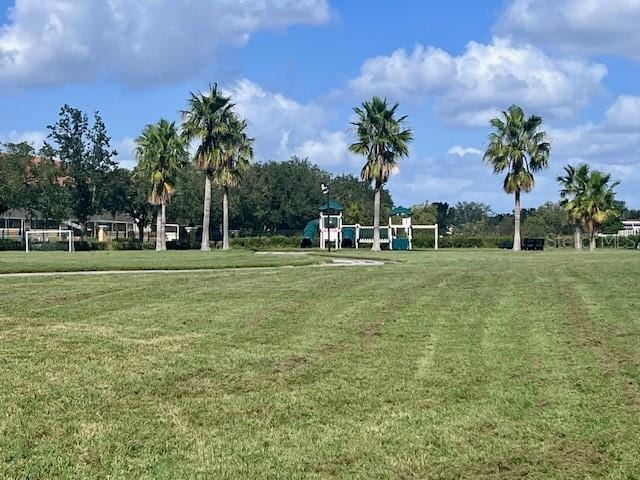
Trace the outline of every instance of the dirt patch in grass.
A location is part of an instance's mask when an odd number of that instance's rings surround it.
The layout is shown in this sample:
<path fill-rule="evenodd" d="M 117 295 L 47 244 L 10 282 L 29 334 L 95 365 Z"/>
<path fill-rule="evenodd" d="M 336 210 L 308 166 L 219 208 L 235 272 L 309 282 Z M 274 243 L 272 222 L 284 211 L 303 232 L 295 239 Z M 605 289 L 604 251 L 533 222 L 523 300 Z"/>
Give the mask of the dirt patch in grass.
<path fill-rule="evenodd" d="M 381 319 L 377 319 L 369 324 L 359 333 L 364 337 L 372 337 L 380 335 L 380 329 L 384 323 Z"/>
<path fill-rule="evenodd" d="M 276 365 L 274 371 L 278 373 L 283 373 L 291 370 L 306 363 L 307 361 L 306 357 L 299 355 L 289 355 L 280 360 Z"/>

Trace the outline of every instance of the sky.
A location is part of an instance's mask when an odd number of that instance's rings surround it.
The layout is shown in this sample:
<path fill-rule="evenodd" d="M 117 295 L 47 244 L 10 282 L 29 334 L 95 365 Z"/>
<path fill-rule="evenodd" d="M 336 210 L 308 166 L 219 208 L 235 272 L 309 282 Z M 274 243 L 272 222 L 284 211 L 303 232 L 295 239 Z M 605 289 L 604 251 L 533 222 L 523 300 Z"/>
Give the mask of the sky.
<path fill-rule="evenodd" d="M 640 81 L 640 0 L 396 0 L 24 0 L 0 0 L 0 142 L 29 141 L 39 148 L 63 103 L 103 115 L 122 166 L 133 167 L 135 139 L 145 125 L 163 118 L 178 121 L 190 92 L 205 90 L 214 81 L 232 98 L 238 112 L 247 119 L 257 161 L 284 160 L 293 155 L 306 157 L 330 172 L 359 174 L 363 159 L 349 153 L 348 146 L 353 140 L 353 107 L 377 94 L 397 103 L 415 134 L 410 153 L 388 184 L 396 204 L 408 206 L 426 201 L 476 201 L 488 203 L 497 212 L 511 211 L 513 199 L 502 191 L 502 180 L 481 160 L 490 130 L 487 121 L 514 103 L 541 117 L 552 144 L 550 168 L 536 176 L 536 188 L 522 198 L 524 208 L 559 199 L 556 178 L 565 165 L 585 162 L 620 179 L 619 198 L 640 209 Z"/>

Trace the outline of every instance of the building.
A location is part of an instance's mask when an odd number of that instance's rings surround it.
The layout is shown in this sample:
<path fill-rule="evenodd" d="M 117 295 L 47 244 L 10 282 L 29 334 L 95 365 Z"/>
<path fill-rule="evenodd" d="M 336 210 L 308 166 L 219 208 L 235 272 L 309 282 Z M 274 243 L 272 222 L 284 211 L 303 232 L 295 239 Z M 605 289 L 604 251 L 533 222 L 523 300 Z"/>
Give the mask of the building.
<path fill-rule="evenodd" d="M 623 229 L 618 231 L 618 235 L 627 237 L 633 235 L 640 235 L 640 219 L 636 219 L 634 220 L 622 220 Z"/>
<path fill-rule="evenodd" d="M 76 237 L 81 235 L 80 225 L 72 219 L 66 220 L 60 224 L 50 220 L 44 220 L 30 215 L 27 211 L 17 209 L 6 212 L 0 216 L 0 238 L 23 239 L 25 231 L 32 230 L 73 230 Z M 101 241 L 106 241 L 119 238 L 132 238 L 137 235 L 138 228 L 131 217 L 121 214 L 114 216 L 105 212 L 105 214 L 91 217 L 86 225 L 86 235 L 90 238 L 95 238 Z"/>
<path fill-rule="evenodd" d="M 47 221 L 31 216 L 25 210 L 11 210 L 0 216 L 0 239 L 6 239 L 23 240 L 26 230 L 72 230 L 76 239 L 81 237 L 80 225 L 73 219 L 66 220 L 59 224 L 50 220 Z M 108 241 L 127 238 L 134 239 L 139 239 L 139 228 L 132 218 L 125 214 L 118 214 L 114 216 L 108 213 L 90 217 L 86 225 L 86 236 L 100 241 Z M 167 241 L 176 241 L 181 239 L 181 227 L 177 224 L 166 224 L 165 231 Z M 146 241 L 155 241 L 156 224 L 152 224 L 145 229 L 144 237 Z M 183 235 L 186 230 L 182 227 Z"/>

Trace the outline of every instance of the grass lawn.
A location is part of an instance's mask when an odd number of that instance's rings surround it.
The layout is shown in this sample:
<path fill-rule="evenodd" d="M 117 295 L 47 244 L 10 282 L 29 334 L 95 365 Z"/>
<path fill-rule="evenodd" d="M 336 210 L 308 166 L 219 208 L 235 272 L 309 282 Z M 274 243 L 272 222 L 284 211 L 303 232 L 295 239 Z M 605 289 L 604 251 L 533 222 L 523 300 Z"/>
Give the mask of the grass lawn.
<path fill-rule="evenodd" d="M 445 251 L 383 253 L 401 262 L 375 267 L 257 269 L 159 275 L 141 274 L 0 279 L 0 478 L 372 478 L 599 478 L 624 479 L 640 477 L 640 254 L 636 251 L 563 252 Z M 220 257 L 174 252 L 157 256 L 161 265 L 222 265 Z M 155 264 L 153 252 L 142 252 L 141 264 Z M 29 263 L 41 258 L 45 268 L 52 268 L 47 256 L 33 256 Z M 249 261 L 244 253 L 234 253 L 239 263 Z M 0 254 L 4 270 L 13 261 Z M 114 252 L 113 258 L 129 258 L 130 253 Z M 284 261 L 270 256 L 263 261 Z"/>
<path fill-rule="evenodd" d="M 238 267 L 262 267 L 292 265 L 308 265 L 312 263 L 319 263 L 319 258 L 296 256 L 255 255 L 251 250 L 234 250 L 227 252 L 173 251 L 157 252 L 149 250 L 140 251 L 116 251 L 66 252 L 0 252 L 0 273 L 17 273 L 71 271 L 139 270 L 216 269 Z"/>

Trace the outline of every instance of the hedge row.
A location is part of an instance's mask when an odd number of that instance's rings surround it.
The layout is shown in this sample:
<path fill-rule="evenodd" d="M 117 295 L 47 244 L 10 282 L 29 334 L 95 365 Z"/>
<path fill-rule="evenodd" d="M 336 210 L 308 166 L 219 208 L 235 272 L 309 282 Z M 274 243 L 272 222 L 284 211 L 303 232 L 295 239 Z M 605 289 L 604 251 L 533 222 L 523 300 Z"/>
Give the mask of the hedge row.
<path fill-rule="evenodd" d="M 74 241 L 74 247 L 75 251 L 117 250 L 133 250 L 152 249 L 155 245 L 148 243 L 143 243 L 137 240 L 123 239 L 117 239 L 110 242 L 99 242 L 90 238 L 89 240 L 82 240 Z M 23 241 L 11 239 L 0 239 L 0 251 L 25 251 L 25 245 Z M 65 242 L 52 242 L 50 243 L 39 243 L 35 244 L 31 247 L 33 250 L 46 251 L 66 250 L 67 246 Z"/>
<path fill-rule="evenodd" d="M 231 238 L 231 247 L 255 250 L 287 248 L 299 248 L 301 239 L 297 236 L 262 236 Z M 439 238 L 439 248 L 499 248 L 512 242 L 512 237 L 498 237 L 494 236 L 480 237 L 470 237 L 454 235 Z M 81 241 L 74 241 L 75 251 L 115 250 L 134 250 L 155 249 L 155 244 L 132 239 L 115 239 L 110 242 L 99 242 L 92 239 Z M 615 239 L 605 238 L 597 238 L 597 248 L 612 248 L 635 249 L 640 248 L 640 236 L 619 237 L 616 244 Z M 545 248 L 573 248 L 573 236 L 550 236 L 546 238 Z M 22 241 L 10 239 L 0 239 L 0 251 L 25 251 L 25 246 Z M 177 250 L 200 249 L 200 243 L 185 240 L 167 242 L 167 248 L 171 250 Z M 413 248 L 434 248 L 434 237 L 420 237 L 413 239 Z M 60 250 L 61 246 L 58 242 L 50 244 L 39 244 L 33 248 L 40 250 Z M 588 249 L 589 243 L 588 236 L 583 238 L 583 247 Z M 220 248 L 222 242 L 212 242 L 212 248 Z"/>
<path fill-rule="evenodd" d="M 439 239 L 438 244 L 439 248 L 500 248 L 505 242 L 507 243 L 512 241 L 512 237 L 499 237 L 495 236 L 479 237 L 470 237 L 464 236 L 452 235 L 450 236 L 445 236 Z M 433 248 L 435 240 L 432 235 L 431 237 L 422 237 L 414 238 L 412 242 L 414 248 Z"/>
<path fill-rule="evenodd" d="M 24 250 L 25 247 L 23 242 L 11 239 L 0 239 L 0 251 L 5 251 Z"/>
<path fill-rule="evenodd" d="M 231 246 L 255 250 L 285 248 L 297 248 L 300 246 L 301 236 L 289 236 L 276 235 L 272 236 L 240 237 L 231 239 Z"/>

